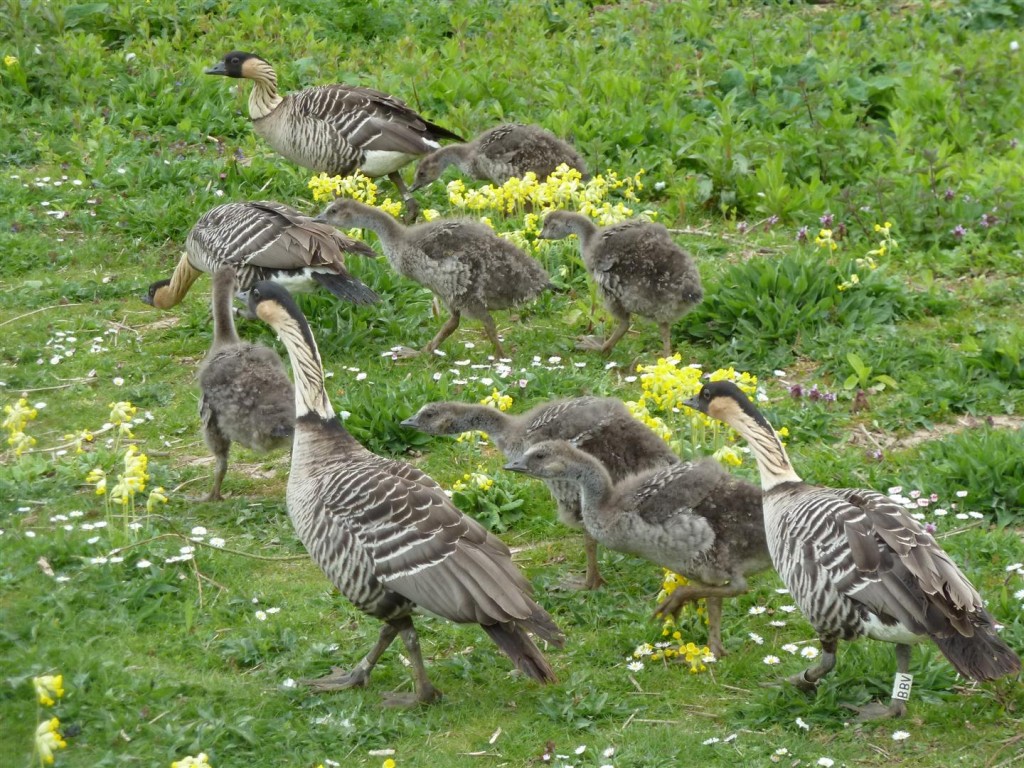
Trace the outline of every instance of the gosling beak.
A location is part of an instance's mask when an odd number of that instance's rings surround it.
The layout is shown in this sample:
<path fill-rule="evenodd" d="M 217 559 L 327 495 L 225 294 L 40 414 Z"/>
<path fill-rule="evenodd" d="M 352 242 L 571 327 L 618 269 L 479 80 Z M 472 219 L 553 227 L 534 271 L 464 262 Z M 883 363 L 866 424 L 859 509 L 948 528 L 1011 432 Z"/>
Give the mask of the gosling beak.
<path fill-rule="evenodd" d="M 412 416 L 400 422 L 400 426 L 414 429 L 418 428 L 418 422 L 416 416 Z"/>
<path fill-rule="evenodd" d="M 521 459 L 511 461 L 504 465 L 504 469 L 510 471 L 525 474 L 527 468 L 522 459 Z"/>
<path fill-rule="evenodd" d="M 226 76 L 227 74 L 226 68 L 223 61 L 221 61 L 216 64 L 208 69 L 204 70 L 204 73 L 210 75 L 219 75 Z"/>
<path fill-rule="evenodd" d="M 321 213 L 314 217 L 313 216 L 311 220 L 322 223 L 329 224 L 324 212 Z"/>

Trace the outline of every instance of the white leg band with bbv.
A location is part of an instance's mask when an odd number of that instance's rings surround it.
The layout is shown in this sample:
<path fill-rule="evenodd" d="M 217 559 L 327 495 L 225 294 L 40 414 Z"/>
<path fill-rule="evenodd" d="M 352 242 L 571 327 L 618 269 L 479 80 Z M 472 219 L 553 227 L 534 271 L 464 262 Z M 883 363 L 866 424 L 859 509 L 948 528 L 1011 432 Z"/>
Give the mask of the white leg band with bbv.
<path fill-rule="evenodd" d="M 891 699 L 895 700 L 908 701 L 910 697 L 913 680 L 913 675 L 899 672 L 895 676 Z"/>

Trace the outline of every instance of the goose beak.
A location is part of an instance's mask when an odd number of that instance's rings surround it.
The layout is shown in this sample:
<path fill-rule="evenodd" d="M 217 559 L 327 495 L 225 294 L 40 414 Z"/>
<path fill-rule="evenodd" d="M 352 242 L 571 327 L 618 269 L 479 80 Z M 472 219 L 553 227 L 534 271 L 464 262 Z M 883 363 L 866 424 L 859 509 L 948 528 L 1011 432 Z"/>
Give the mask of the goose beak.
<path fill-rule="evenodd" d="M 700 404 L 699 397 L 696 395 L 684 401 L 683 400 L 683 405 L 697 411 L 702 411 Z"/>
<path fill-rule="evenodd" d="M 521 459 L 519 460 L 514 460 L 507 463 L 503 468 L 506 470 L 519 473 L 526 473 L 526 466 Z"/>
<path fill-rule="evenodd" d="M 203 73 L 210 75 L 219 75 L 226 76 L 227 74 L 226 68 L 223 61 L 222 61 L 207 69 Z"/>
<path fill-rule="evenodd" d="M 328 224 L 330 223 L 326 218 L 324 213 L 322 212 L 316 216 L 312 217 L 312 221 Z"/>
<path fill-rule="evenodd" d="M 141 301 L 146 304 L 150 306 L 155 306 L 152 298 L 149 294 L 145 294 L 140 296 Z"/>
<path fill-rule="evenodd" d="M 414 429 L 418 428 L 418 422 L 416 416 L 412 416 L 400 422 L 400 426 Z"/>

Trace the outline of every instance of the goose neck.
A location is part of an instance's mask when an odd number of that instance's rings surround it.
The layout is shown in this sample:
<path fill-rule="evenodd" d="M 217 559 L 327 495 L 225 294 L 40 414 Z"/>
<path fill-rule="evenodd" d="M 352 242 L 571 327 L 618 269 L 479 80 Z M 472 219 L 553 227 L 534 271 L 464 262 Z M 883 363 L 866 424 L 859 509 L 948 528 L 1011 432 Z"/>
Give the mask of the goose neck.
<path fill-rule="evenodd" d="M 265 302 L 257 307 L 257 315 L 274 328 L 288 353 L 295 382 L 296 418 L 314 415 L 324 421 L 335 421 L 335 413 L 325 390 L 323 369 L 318 349 L 308 325 L 303 318 L 296 317 L 279 305 Z"/>
<path fill-rule="evenodd" d="M 268 62 L 260 62 L 260 66 L 251 71 L 248 76 L 255 83 L 249 97 L 249 106 L 250 118 L 255 121 L 265 117 L 274 111 L 285 100 L 278 94 L 276 72 Z"/>
<path fill-rule="evenodd" d="M 750 446 L 758 466 L 762 488 L 766 492 L 779 485 L 790 482 L 801 482 L 801 478 L 795 471 L 791 464 L 786 451 L 776 432 L 767 421 L 762 418 L 756 419 L 743 411 L 736 411 L 724 420 L 744 438 Z"/>

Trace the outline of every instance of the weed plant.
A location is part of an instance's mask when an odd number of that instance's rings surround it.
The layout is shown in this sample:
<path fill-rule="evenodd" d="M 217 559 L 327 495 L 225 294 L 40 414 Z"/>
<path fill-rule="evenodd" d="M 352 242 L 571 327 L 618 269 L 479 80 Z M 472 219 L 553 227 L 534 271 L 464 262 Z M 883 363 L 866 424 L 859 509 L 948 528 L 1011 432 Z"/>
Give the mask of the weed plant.
<path fill-rule="evenodd" d="M 756 477 L 743 445 L 707 431 L 655 386 L 722 370 L 746 379 L 808 480 L 888 489 L 934 532 L 982 592 L 1011 646 L 1024 651 L 1024 441 L 1021 437 L 1024 255 L 1022 3 L 999 0 L 808 4 L 695 0 L 675 3 L 331 1 L 86 3 L 0 0 L 0 406 L 0 765 L 84 766 L 463 766 L 469 763 L 570 766 L 1011 766 L 1020 760 L 1024 692 L 1016 679 L 977 686 L 958 679 L 932 645 L 914 650 L 911 716 L 902 723 L 855 724 L 844 706 L 884 697 L 891 688 L 892 648 L 871 641 L 841 646 L 838 666 L 814 697 L 767 684 L 799 671 L 819 649 L 811 630 L 770 573 L 726 607 L 722 630 L 729 655 L 712 663 L 666 648 L 699 648 L 707 638 L 700 612 L 690 610 L 671 628 L 650 619 L 664 575 L 645 561 L 603 550 L 604 589 L 589 595 L 559 589 L 584 567 L 579 534 L 559 525 L 543 484 L 501 472 L 502 457 L 488 442 L 429 438 L 399 425 L 426 401 L 509 398 L 516 413 L 552 397 L 599 393 L 630 401 L 684 456 L 715 452 L 743 475 Z M 605 323 L 573 243 L 538 244 L 536 202 L 518 198 L 510 210 L 472 209 L 467 201 L 496 195 L 450 171 L 419 200 L 440 215 L 481 216 L 543 260 L 560 292 L 496 317 L 511 357 L 496 361 L 476 328 L 460 328 L 432 358 L 395 359 L 394 345 L 424 346 L 438 326 L 429 292 L 394 274 L 383 259 L 350 261 L 349 268 L 383 297 L 375 307 L 347 306 L 322 293 L 300 297 L 324 357 L 329 395 L 352 433 L 372 450 L 416 463 L 453 492 L 453 500 L 502 536 L 569 640 L 549 655 L 561 680 L 544 689 L 521 679 L 478 629 L 418 618 L 431 675 L 447 696 L 436 706 L 403 713 L 380 709 L 380 692 L 409 685 L 397 651 L 386 654 L 367 689 L 315 696 L 295 682 L 355 662 L 379 629 L 336 594 L 296 541 L 283 503 L 289 457 L 233 451 L 222 504 L 198 503 L 213 467 L 198 431 L 196 369 L 211 341 L 207 277 L 173 311 L 161 314 L 138 301 L 149 282 L 169 275 L 198 216 L 221 202 L 268 198 L 316 212 L 309 173 L 279 158 L 250 130 L 246 84 L 201 74 L 231 47 L 256 51 L 276 65 L 282 92 L 339 80 L 393 93 L 439 124 L 469 137 L 503 121 L 536 122 L 572 141 L 602 178 L 639 182 L 607 193 L 607 212 L 665 223 L 699 262 L 706 301 L 673 328 L 678 361 L 658 361 L 656 330 L 640 321 L 607 360 L 575 349 L 575 337 Z M 277 345 L 263 324 L 239 320 L 243 337 Z"/>

